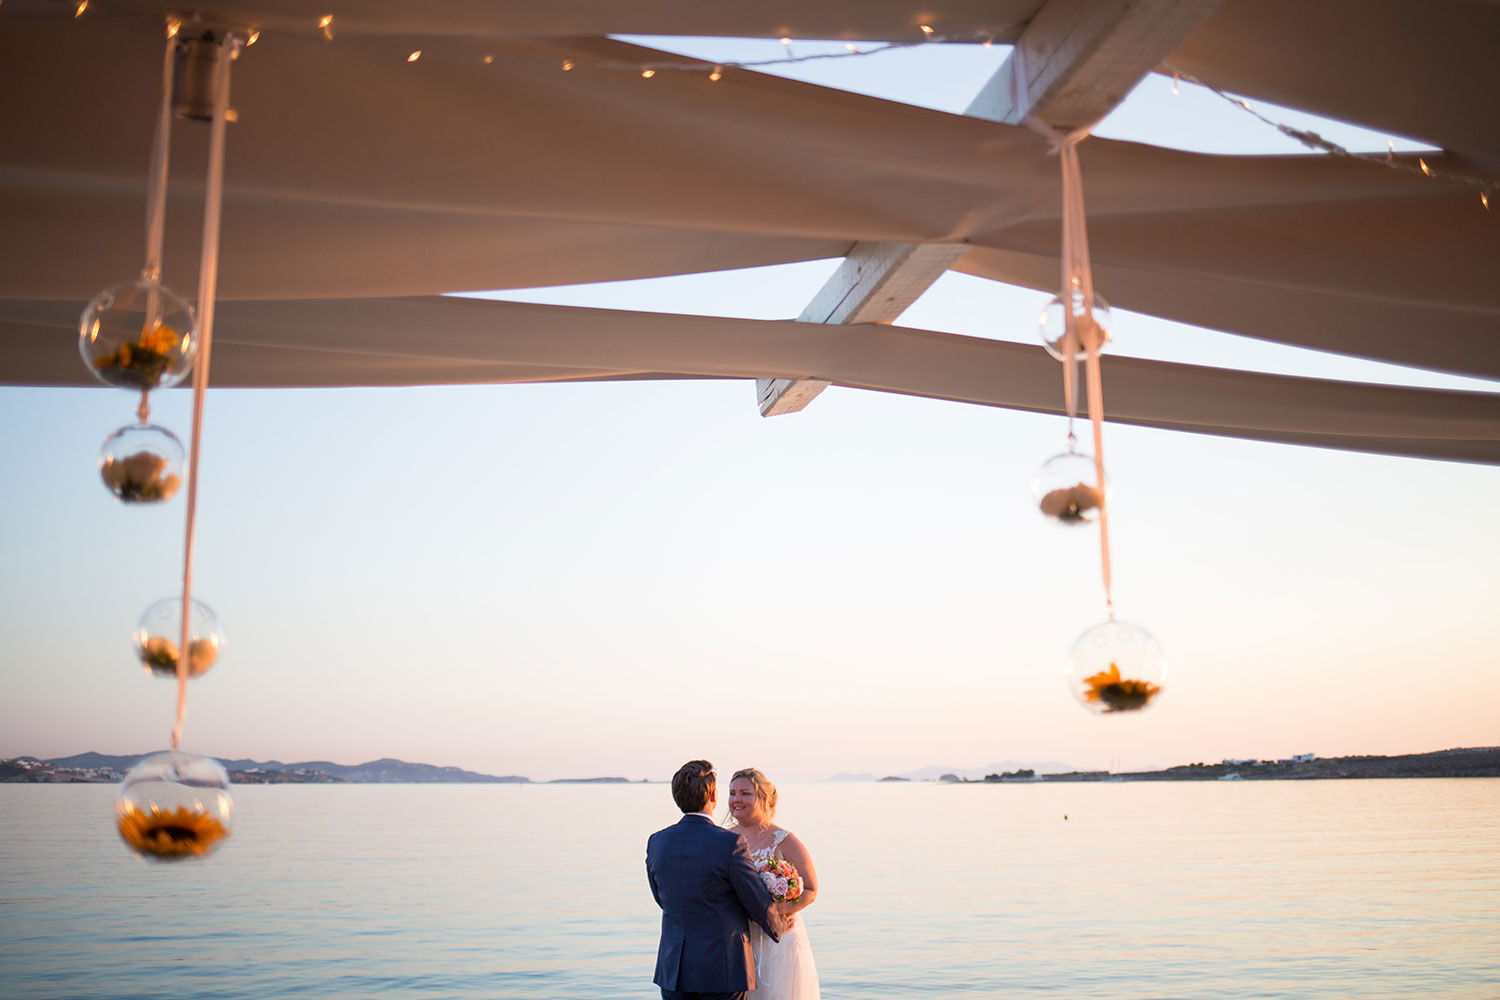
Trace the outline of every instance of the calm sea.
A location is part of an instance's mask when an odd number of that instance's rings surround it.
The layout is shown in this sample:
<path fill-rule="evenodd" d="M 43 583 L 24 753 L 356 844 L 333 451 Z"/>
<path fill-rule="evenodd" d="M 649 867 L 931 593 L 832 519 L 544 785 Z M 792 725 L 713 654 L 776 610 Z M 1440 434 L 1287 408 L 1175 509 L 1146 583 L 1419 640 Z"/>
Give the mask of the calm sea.
<path fill-rule="evenodd" d="M 1500 998 L 1500 779 L 1040 785 L 812 784 L 783 786 L 780 819 L 812 849 L 823 888 L 805 918 L 828 1000 L 907 997 L 1203 998 Z M 112 833 L 111 786 L 0 785 L 0 995 L 9 998 L 650 998 L 657 920 L 642 869 L 645 837 L 676 817 L 666 786 L 238 786 L 236 834 L 215 857 L 197 864 L 152 867 L 129 856 Z"/>

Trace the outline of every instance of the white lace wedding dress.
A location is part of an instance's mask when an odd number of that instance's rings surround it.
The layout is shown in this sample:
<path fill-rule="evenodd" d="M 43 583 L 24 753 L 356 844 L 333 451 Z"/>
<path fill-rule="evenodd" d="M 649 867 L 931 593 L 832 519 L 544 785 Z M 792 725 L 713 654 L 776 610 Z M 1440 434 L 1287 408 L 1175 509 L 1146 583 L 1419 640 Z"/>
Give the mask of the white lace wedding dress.
<path fill-rule="evenodd" d="M 820 1000 L 819 984 L 802 911 L 797 914 L 794 926 L 783 934 L 779 942 L 771 940 L 757 924 L 750 922 L 750 935 L 755 961 L 757 988 L 748 994 L 749 1000 Z M 782 840 L 788 835 L 786 830 L 777 830 L 772 845 L 752 853 L 751 858 L 756 864 L 777 854 Z"/>

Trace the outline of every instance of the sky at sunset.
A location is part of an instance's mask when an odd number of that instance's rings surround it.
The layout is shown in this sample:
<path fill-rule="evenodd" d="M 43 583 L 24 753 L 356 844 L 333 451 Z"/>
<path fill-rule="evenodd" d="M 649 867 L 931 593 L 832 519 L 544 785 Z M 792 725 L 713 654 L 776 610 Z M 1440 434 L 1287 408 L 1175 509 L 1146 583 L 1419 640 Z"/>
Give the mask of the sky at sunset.
<path fill-rule="evenodd" d="M 229 645 L 213 671 L 192 684 L 184 748 L 217 756 L 352 763 L 386 756 L 540 779 L 600 775 L 663 779 L 690 756 L 794 780 L 1017 760 L 1127 769 L 1224 758 L 1412 752 L 1498 743 L 1495 567 L 1500 564 L 1500 470 L 1114 426 L 1106 427 L 1117 614 L 1154 632 L 1172 660 L 1166 692 L 1151 710 L 1125 719 L 1089 716 L 1063 687 L 1060 666 L 1076 635 L 1103 618 L 1096 535 L 1045 524 L 1028 493 L 1033 470 L 1065 445 L 1062 418 L 832 387 L 800 414 L 761 419 L 749 382 L 687 381 L 362 390 L 212 391 L 207 405 L 194 592 L 224 619 Z M 100 485 L 95 456 L 105 436 L 133 419 L 135 400 L 120 390 L 0 388 L 0 459 L 7 474 L 0 526 L 0 756 L 146 752 L 167 743 L 175 686 L 146 677 L 131 654 L 130 631 L 147 604 L 178 592 L 184 503 L 124 509 Z M 496 295 L 517 300 L 761 318 L 795 317 L 837 265 L 826 261 L 741 272 Z M 1116 311 L 1115 353 L 1299 374 L 1495 392 L 1500 386 L 1280 347 Z M 1150 79 L 1097 133 L 1221 152 L 1297 152 L 1300 147 L 1215 97 Z M 797 77 L 958 111 L 1005 55 L 975 46 L 955 56 L 926 50 L 797 66 Z M 950 273 L 900 318 L 900 325 L 1032 343 L 1044 295 Z M 154 419 L 188 438 L 190 394 L 174 389 L 154 400 Z M 681 49 L 722 59 L 764 57 L 764 44 L 697 42 Z M 1388 137 L 1317 123 L 1329 138 L 1383 151 Z"/>

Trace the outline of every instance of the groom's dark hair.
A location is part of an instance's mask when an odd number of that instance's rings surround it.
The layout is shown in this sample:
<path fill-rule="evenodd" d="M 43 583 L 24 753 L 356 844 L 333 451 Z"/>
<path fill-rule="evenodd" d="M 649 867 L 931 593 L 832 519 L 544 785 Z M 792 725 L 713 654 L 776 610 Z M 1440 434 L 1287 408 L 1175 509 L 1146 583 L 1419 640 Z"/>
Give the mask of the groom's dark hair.
<path fill-rule="evenodd" d="M 688 762 L 680 767 L 674 776 L 671 783 L 673 799 L 684 814 L 704 811 L 716 789 L 716 776 L 711 762 L 699 759 Z"/>

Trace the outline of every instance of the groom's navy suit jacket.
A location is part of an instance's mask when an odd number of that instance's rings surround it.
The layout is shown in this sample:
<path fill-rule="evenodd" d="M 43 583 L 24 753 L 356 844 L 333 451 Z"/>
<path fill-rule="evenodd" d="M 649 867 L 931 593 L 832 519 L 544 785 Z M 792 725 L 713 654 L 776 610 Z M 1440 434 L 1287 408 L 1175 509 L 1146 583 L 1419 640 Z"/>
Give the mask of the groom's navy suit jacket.
<path fill-rule="evenodd" d="M 750 859 L 743 836 L 719 827 L 703 815 L 687 814 L 677 824 L 653 834 L 648 840 L 646 861 L 648 878 L 654 897 L 664 913 L 654 983 L 665 990 L 693 993 L 732 993 L 756 988 L 752 952 L 748 937 L 748 920 L 754 920 L 776 941 L 786 925 Z"/>

